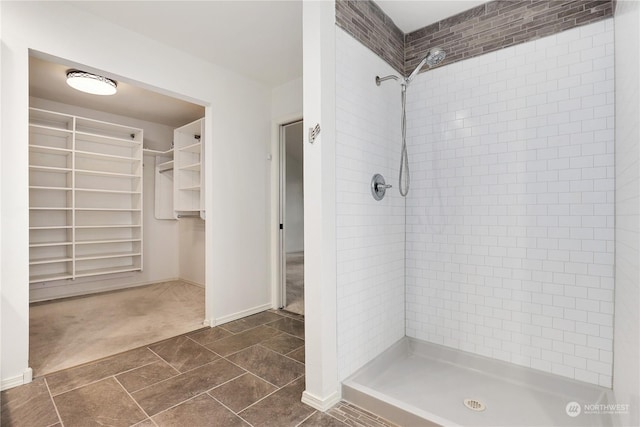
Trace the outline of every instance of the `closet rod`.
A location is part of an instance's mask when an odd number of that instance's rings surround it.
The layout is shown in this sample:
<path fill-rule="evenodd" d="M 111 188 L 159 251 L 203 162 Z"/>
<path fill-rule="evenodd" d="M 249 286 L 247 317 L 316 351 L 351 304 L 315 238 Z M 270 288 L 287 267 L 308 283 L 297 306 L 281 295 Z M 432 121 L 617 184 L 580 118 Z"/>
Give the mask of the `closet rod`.
<path fill-rule="evenodd" d="M 165 172 L 173 170 L 175 168 L 168 168 L 166 169 L 160 170 L 159 173 L 165 173 Z"/>

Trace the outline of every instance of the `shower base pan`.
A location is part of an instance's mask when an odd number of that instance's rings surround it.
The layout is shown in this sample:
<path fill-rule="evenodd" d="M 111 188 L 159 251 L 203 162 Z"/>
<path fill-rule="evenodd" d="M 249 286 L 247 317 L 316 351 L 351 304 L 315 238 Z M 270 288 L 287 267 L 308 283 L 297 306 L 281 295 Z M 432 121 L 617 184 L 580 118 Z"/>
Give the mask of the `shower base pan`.
<path fill-rule="evenodd" d="M 613 402 L 611 390 L 504 362 L 405 337 L 342 383 L 343 399 L 379 415 L 401 426 L 536 426 L 610 426 L 614 423 L 610 407 L 602 406 Z"/>

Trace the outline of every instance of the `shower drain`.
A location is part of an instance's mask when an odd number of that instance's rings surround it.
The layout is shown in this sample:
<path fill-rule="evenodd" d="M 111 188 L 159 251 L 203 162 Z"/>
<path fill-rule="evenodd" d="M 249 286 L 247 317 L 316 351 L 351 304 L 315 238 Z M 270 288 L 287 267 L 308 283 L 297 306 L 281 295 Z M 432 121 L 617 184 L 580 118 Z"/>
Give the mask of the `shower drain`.
<path fill-rule="evenodd" d="M 480 412 L 485 410 L 486 406 L 481 402 L 477 400 L 473 399 L 464 399 L 464 405 L 468 408 L 474 411 Z"/>

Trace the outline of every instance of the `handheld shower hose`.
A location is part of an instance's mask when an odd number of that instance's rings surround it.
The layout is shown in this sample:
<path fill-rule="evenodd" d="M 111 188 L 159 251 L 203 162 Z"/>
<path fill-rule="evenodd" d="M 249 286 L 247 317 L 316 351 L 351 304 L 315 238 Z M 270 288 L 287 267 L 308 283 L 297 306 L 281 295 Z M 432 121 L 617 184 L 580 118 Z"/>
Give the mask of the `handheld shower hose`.
<path fill-rule="evenodd" d="M 402 105 L 401 124 L 402 142 L 400 167 L 399 172 L 399 192 L 404 198 L 408 193 L 410 185 L 410 179 L 407 148 L 406 143 L 406 83 L 401 83 L 401 101 Z"/>
<path fill-rule="evenodd" d="M 394 75 L 383 77 L 376 76 L 376 83 L 378 86 L 383 82 L 389 79 L 402 80 L 401 85 L 401 131 L 402 137 L 401 160 L 399 172 L 399 189 L 401 196 L 405 197 L 408 193 L 410 185 L 410 179 L 408 157 L 406 138 L 406 90 L 408 85 L 419 72 L 425 64 L 431 68 L 444 61 L 446 54 L 442 48 L 436 47 L 431 49 L 414 70 L 407 78 L 401 79 Z"/>

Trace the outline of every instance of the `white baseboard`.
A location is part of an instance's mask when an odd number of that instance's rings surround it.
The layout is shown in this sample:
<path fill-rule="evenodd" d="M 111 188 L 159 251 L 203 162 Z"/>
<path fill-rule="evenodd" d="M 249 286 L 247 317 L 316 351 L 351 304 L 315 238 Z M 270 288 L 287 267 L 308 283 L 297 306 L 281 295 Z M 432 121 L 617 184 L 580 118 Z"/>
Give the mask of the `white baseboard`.
<path fill-rule="evenodd" d="M 301 401 L 306 404 L 320 411 L 325 412 L 335 405 L 341 400 L 341 394 L 337 391 L 333 392 L 332 394 L 323 399 L 313 395 L 304 390 Z"/>
<path fill-rule="evenodd" d="M 202 288 L 205 288 L 205 285 L 200 283 L 194 282 L 186 279 L 180 278 L 174 280 L 178 280 L 188 284 Z"/>
<path fill-rule="evenodd" d="M 170 281 L 181 281 L 204 289 L 205 285 L 180 278 L 169 278 L 147 281 L 126 282 L 126 278 L 131 276 L 114 277 L 113 277 L 104 278 L 97 280 L 95 279 L 89 282 L 85 282 L 75 283 L 71 281 L 60 281 L 58 283 L 44 287 L 40 287 L 37 285 L 31 285 L 30 292 L 30 303 L 46 301 L 57 299 L 88 295 L 105 292 L 120 290 Z"/>
<path fill-rule="evenodd" d="M 219 325 L 233 321 L 251 315 L 267 310 L 271 309 L 272 307 L 271 303 L 268 303 L 228 315 L 213 319 L 213 326 Z"/>
<path fill-rule="evenodd" d="M 22 385 L 26 384 L 31 382 L 33 378 L 33 372 L 31 368 L 27 368 L 22 375 L 17 375 L 17 376 L 1 380 L 0 385 L 0 390 L 5 390 Z"/>

